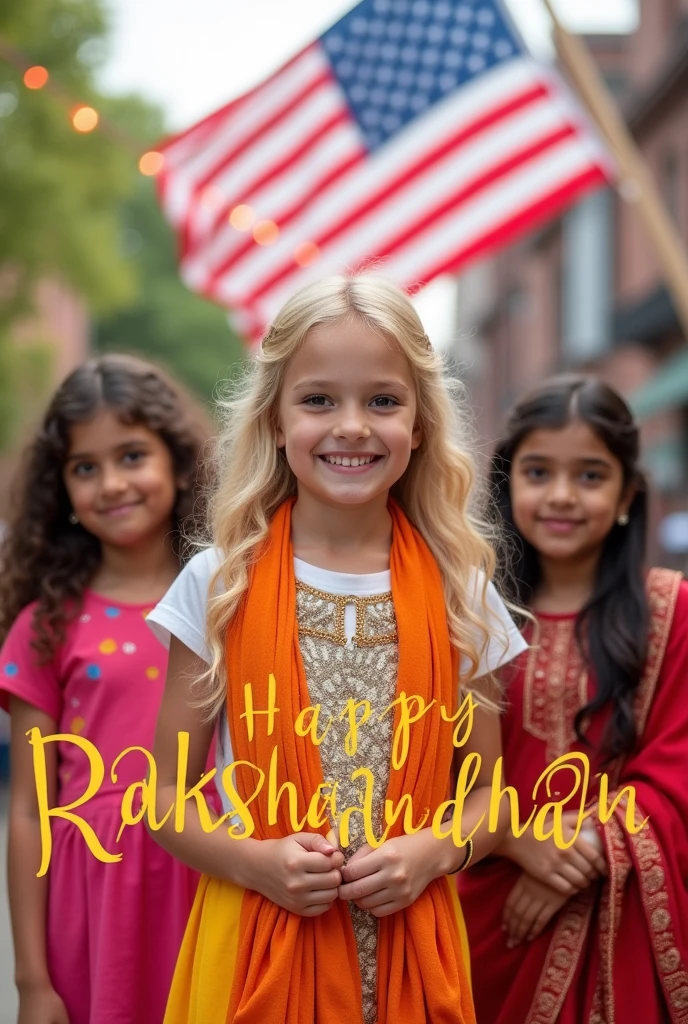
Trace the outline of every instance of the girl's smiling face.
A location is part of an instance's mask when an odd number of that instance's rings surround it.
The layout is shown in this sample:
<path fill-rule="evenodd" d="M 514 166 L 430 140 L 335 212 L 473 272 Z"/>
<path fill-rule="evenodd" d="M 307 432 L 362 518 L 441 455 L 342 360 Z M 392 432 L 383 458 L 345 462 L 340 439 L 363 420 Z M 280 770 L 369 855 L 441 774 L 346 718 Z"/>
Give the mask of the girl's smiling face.
<path fill-rule="evenodd" d="M 124 424 L 111 410 L 103 409 L 87 422 L 73 424 L 70 430 L 70 443 L 63 478 L 74 511 L 83 527 L 104 543 L 117 547 L 133 546 L 171 528 L 171 519 L 177 493 L 177 487 L 171 453 L 159 435 L 141 424 Z"/>
<path fill-rule="evenodd" d="M 514 522 L 518 530 L 543 558 L 555 561 L 573 561 L 600 552 L 606 537 L 620 515 L 627 512 L 632 496 L 624 485 L 622 465 L 587 424 L 576 420 L 561 429 L 538 429 L 528 433 L 513 454 L 510 484 Z"/>
<path fill-rule="evenodd" d="M 282 448 L 299 485 L 324 504 L 335 506 L 363 505 L 386 492 L 405 473 L 413 450 L 421 444 L 421 432 L 416 422 L 417 405 L 415 384 L 409 363 L 397 341 L 370 328 L 356 315 L 333 324 L 312 329 L 300 349 L 289 362 L 279 400 L 277 442 Z"/>

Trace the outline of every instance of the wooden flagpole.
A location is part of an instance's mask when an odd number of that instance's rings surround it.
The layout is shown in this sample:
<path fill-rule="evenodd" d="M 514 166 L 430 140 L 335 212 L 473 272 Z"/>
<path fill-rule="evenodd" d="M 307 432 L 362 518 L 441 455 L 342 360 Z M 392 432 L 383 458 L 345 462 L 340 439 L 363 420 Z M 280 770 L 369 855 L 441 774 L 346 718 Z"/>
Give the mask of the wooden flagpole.
<path fill-rule="evenodd" d="M 688 257 L 678 232 L 662 200 L 659 191 L 604 79 L 583 41 L 563 27 L 553 6 L 552 0 L 542 0 L 553 22 L 555 44 L 559 55 L 580 95 L 615 157 L 620 171 L 620 191 L 622 198 L 636 206 L 647 231 L 655 246 L 684 335 L 688 340 Z"/>

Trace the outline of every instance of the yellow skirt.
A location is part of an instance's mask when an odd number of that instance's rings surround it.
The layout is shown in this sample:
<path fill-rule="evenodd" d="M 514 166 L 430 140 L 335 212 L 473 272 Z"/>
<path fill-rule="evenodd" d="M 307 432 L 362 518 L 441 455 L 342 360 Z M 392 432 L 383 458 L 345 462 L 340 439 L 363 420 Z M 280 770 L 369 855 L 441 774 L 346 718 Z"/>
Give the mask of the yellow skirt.
<path fill-rule="evenodd" d="M 202 875 L 198 888 L 178 959 L 163 1024 L 226 1024 L 238 947 L 241 909 L 244 889 L 228 882 Z M 467 976 L 470 984 L 470 962 L 467 932 L 455 882 L 452 877 L 449 881 Z M 212 905 L 214 912 L 204 914 L 205 904 Z"/>

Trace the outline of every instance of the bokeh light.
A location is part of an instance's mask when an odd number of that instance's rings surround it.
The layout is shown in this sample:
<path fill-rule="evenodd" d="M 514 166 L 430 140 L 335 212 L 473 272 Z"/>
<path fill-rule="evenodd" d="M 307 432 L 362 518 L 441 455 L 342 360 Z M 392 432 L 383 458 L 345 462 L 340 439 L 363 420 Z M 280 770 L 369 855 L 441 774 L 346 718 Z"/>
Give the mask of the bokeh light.
<path fill-rule="evenodd" d="M 146 176 L 155 176 L 161 171 L 164 163 L 164 159 L 162 154 L 156 151 L 148 151 L 142 155 L 139 161 L 139 169 L 142 174 Z"/>
<path fill-rule="evenodd" d="M 26 87 L 33 90 L 41 89 L 45 86 L 48 80 L 49 76 L 47 69 L 42 66 L 32 66 L 25 72 L 23 81 Z"/>
<path fill-rule="evenodd" d="M 279 236 L 279 228 L 275 222 L 271 220 L 262 220 L 257 223 L 253 231 L 253 237 L 257 244 L 264 246 L 269 246 L 275 243 Z"/>
<path fill-rule="evenodd" d="M 204 208 L 213 211 L 219 211 L 225 205 L 225 197 L 221 190 L 216 185 L 208 185 L 203 190 L 200 197 L 200 202 Z"/>
<path fill-rule="evenodd" d="M 233 208 L 229 216 L 230 223 L 236 230 L 243 231 L 248 231 L 253 225 L 255 221 L 255 213 L 251 207 L 245 204 L 241 204 Z"/>
<path fill-rule="evenodd" d="M 317 244 L 309 240 L 298 245 L 294 251 L 294 260 L 298 265 L 303 267 L 311 265 L 320 255 L 320 250 Z"/>
<path fill-rule="evenodd" d="M 74 128 L 79 132 L 86 133 L 95 129 L 98 124 L 99 116 L 97 112 L 94 108 L 87 106 L 79 106 L 72 114 L 72 123 Z"/>

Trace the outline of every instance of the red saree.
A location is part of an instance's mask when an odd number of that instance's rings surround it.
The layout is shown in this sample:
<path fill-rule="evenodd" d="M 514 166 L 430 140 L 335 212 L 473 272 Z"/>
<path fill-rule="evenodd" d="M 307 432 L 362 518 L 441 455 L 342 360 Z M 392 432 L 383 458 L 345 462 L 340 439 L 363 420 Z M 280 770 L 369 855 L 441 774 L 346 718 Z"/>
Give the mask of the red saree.
<path fill-rule="evenodd" d="M 649 654 L 635 709 L 639 737 L 635 750 L 620 764 L 605 769 L 610 775 L 610 802 L 615 790 L 627 785 L 635 786 L 640 819 L 650 816 L 648 825 L 635 837 L 624 828 L 625 812 L 621 806 L 603 829 L 610 876 L 571 899 L 538 939 L 507 950 L 501 923 L 504 904 L 521 871 L 512 861 L 490 857 L 460 878 L 459 888 L 469 935 L 477 1024 L 688 1024 L 688 586 L 677 573 L 653 569 L 647 581 L 651 612 Z M 574 750 L 592 752 L 576 740 L 572 722 L 578 709 L 587 702 L 589 682 L 573 640 L 573 616 L 538 616 L 539 647 L 522 657 L 507 680 L 509 707 L 502 724 L 506 780 L 518 790 L 522 821 L 533 808 L 532 791 L 541 772 L 560 754 Z M 602 712 L 592 719 L 587 734 L 595 750 L 601 739 L 606 719 Z M 604 769 L 591 757 L 590 804 L 597 798 L 595 773 Z M 536 804 L 548 800 L 542 792 Z"/>

